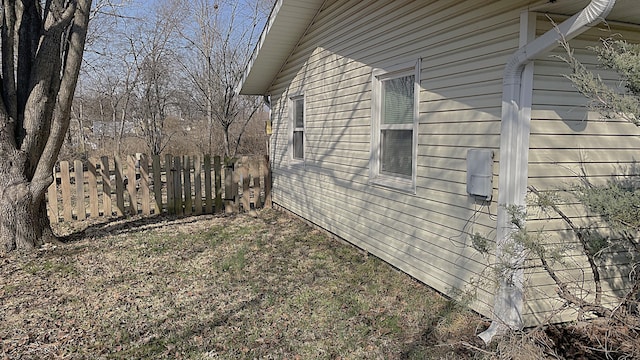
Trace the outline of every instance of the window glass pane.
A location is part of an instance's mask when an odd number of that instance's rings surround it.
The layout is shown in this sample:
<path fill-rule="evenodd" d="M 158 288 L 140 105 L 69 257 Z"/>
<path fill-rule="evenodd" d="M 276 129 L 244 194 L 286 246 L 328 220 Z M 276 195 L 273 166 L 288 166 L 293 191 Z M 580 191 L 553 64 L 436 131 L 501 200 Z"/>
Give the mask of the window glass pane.
<path fill-rule="evenodd" d="M 304 157 L 303 135 L 303 131 L 295 131 L 293 134 L 293 155 L 294 159 L 303 159 Z"/>
<path fill-rule="evenodd" d="M 303 99 L 296 99 L 295 102 L 295 126 L 296 128 L 300 128 L 304 127 L 304 103 Z"/>
<path fill-rule="evenodd" d="M 383 130 L 381 133 L 381 172 L 390 173 L 400 175 L 411 176 L 412 172 L 413 132 L 410 130 Z"/>
<path fill-rule="evenodd" d="M 412 75 L 393 79 L 385 80 L 382 83 L 382 118 L 383 124 L 409 124 L 414 122 L 414 82 L 415 76 Z"/>

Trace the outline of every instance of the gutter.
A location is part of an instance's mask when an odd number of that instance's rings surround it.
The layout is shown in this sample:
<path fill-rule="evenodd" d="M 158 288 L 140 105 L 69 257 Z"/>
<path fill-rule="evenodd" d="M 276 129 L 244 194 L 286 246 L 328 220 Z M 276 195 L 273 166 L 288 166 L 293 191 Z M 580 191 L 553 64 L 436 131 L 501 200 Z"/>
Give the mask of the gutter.
<path fill-rule="evenodd" d="M 529 139 L 531 115 L 530 110 L 531 90 L 523 86 L 525 69 L 534 59 L 558 46 L 560 39 L 570 40 L 601 22 L 609 14 L 617 0 L 592 0 L 583 10 L 544 34 L 520 47 L 509 59 L 504 70 L 501 128 L 500 161 L 498 192 L 498 209 L 496 235 L 496 264 L 499 264 L 499 287 L 494 297 L 493 321 L 490 327 L 478 336 L 488 344 L 495 335 L 503 334 L 508 329 L 523 329 L 522 313 L 524 301 L 524 250 L 513 241 L 512 236 L 516 229 L 506 208 L 516 206 L 525 211 L 526 207 L 525 197 L 527 192 Z"/>

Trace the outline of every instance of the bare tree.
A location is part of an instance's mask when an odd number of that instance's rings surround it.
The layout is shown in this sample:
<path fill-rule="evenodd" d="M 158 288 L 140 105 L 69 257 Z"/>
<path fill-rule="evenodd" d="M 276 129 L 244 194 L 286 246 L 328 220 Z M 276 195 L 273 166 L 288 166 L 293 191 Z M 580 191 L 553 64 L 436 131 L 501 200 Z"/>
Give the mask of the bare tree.
<path fill-rule="evenodd" d="M 206 120 L 208 135 L 208 150 L 213 153 L 214 146 L 214 131 L 216 127 L 221 128 L 224 153 L 228 157 L 233 157 L 238 151 L 245 130 L 249 122 L 261 106 L 260 99 L 238 95 L 235 91 L 235 87 L 241 78 L 245 64 L 253 50 L 253 45 L 259 32 L 258 25 L 264 17 L 265 1 L 253 1 L 231 0 L 224 1 L 196 0 L 193 4 L 192 14 L 194 18 L 195 27 L 184 31 L 183 35 L 193 52 L 193 56 L 187 57 L 193 61 L 182 63 L 194 89 L 193 97 Z"/>
<path fill-rule="evenodd" d="M 151 154 L 156 155 L 162 152 L 175 132 L 165 128 L 165 122 L 169 116 L 179 114 L 178 94 L 179 90 L 176 85 L 176 41 L 181 23 L 175 14 L 183 12 L 182 2 L 169 0 L 161 3 L 152 14 L 152 18 L 141 23 L 139 28 L 130 35 L 129 40 L 131 47 L 132 64 L 134 68 L 136 84 L 132 84 L 137 98 L 132 115 L 134 120 L 140 127 L 142 136 Z"/>
<path fill-rule="evenodd" d="M 36 0 L 4 1 L 0 9 L 3 19 L 1 26 L 2 40 L 2 81 L 0 107 L 0 237 L 5 251 L 17 249 L 32 249 L 40 246 L 45 239 L 53 236 L 46 213 L 44 193 L 53 180 L 51 171 L 55 163 L 69 125 L 71 105 L 82 61 L 90 13 L 91 0 L 66 1 L 62 0 Z"/>

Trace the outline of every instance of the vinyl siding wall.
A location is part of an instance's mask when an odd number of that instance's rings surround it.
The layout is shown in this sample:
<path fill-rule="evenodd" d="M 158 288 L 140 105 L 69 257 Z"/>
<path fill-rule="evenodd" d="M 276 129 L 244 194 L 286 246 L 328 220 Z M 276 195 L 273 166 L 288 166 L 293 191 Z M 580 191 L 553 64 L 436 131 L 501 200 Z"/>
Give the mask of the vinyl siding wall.
<path fill-rule="evenodd" d="M 637 150 L 640 146 L 640 131 L 636 126 L 621 120 L 602 120 L 599 114 L 586 111 L 586 99 L 574 90 L 570 82 L 561 75 L 569 72 L 566 64 L 551 55 L 535 62 L 535 71 L 529 161 L 529 184 L 542 191 L 564 190 L 580 183 L 579 176 L 584 170 L 592 183 L 602 184 L 617 174 L 623 174 L 639 159 Z M 556 286 L 548 275 L 538 266 L 528 270 L 527 311 L 531 321 L 562 320 L 575 319 L 575 315 L 558 311 L 563 305 L 555 299 Z M 610 23 L 611 31 L 606 31 L 604 26 L 594 29 L 571 41 L 571 45 L 582 62 L 593 70 L 599 71 L 603 79 L 612 85 L 620 85 L 615 73 L 598 70 L 595 55 L 586 48 L 597 44 L 600 38 L 619 33 L 630 42 L 640 43 L 640 28 L 622 27 Z M 567 224 L 554 212 L 544 213 L 531 208 L 528 226 L 532 229 L 544 229 L 547 241 L 565 249 L 578 248 L 577 240 Z M 571 250 L 565 260 L 569 271 L 564 273 L 565 279 L 575 285 L 574 290 L 584 286 L 586 280 L 593 278 L 585 259 L 577 250 Z M 565 201 L 561 207 L 562 211 L 580 226 L 592 225 L 606 234 L 606 228 L 595 216 L 588 216 L 583 206 L 561 192 Z M 624 286 L 622 281 L 628 274 L 628 268 L 618 266 L 615 262 L 629 261 L 619 257 L 610 259 L 610 263 L 602 273 L 603 279 L 602 285 L 604 290 L 619 289 Z M 549 20 L 544 16 L 540 16 L 537 25 L 539 34 L 551 28 Z M 565 55 L 558 48 L 552 55 Z M 604 302 L 615 300 L 605 297 Z M 588 296 L 584 291 L 578 294 Z M 554 19 L 558 22 L 564 19 Z"/>
<path fill-rule="evenodd" d="M 301 41 L 271 88 L 274 133 L 271 139 L 271 156 L 273 160 L 273 199 L 279 205 L 324 228 L 375 255 L 440 291 L 449 294 L 468 289 L 477 291 L 474 309 L 490 317 L 492 299 L 491 284 L 477 286 L 471 282 L 490 281 L 489 259 L 473 249 L 469 235 L 476 232 L 494 236 L 496 205 L 476 201 L 466 193 L 466 156 L 468 148 L 494 149 L 494 188 L 497 184 L 502 81 L 502 73 L 507 57 L 518 47 L 519 11 L 512 1 L 395 1 L 328 1 Z M 371 125 L 371 75 L 373 68 L 384 68 L 422 58 L 416 194 L 411 194 L 371 184 L 369 176 Z M 305 95 L 305 163 L 293 163 L 289 149 L 289 98 L 296 95 Z"/>

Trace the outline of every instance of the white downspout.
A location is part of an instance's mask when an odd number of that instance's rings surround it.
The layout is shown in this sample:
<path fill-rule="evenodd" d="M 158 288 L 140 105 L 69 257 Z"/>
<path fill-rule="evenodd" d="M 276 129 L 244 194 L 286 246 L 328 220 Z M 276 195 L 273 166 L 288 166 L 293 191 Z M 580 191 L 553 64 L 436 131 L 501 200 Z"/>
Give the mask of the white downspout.
<path fill-rule="evenodd" d="M 522 105 L 528 95 L 523 95 L 521 87 L 526 65 L 541 55 L 558 46 L 561 39 L 569 40 L 601 22 L 609 14 L 617 0 L 592 0 L 583 10 L 534 40 L 521 47 L 509 58 L 504 71 L 501 128 L 500 161 L 498 192 L 498 213 L 496 233 L 496 263 L 510 265 L 499 274 L 499 287 L 494 298 L 493 322 L 489 328 L 478 336 L 488 344 L 495 335 L 502 333 L 508 329 L 520 329 L 524 326 L 522 318 L 524 279 L 522 267 L 524 260 L 524 255 L 522 249 L 513 250 L 515 245 L 511 237 L 515 230 L 507 210 L 508 206 L 526 207 L 525 198 L 527 190 L 530 123 L 530 109 Z"/>

